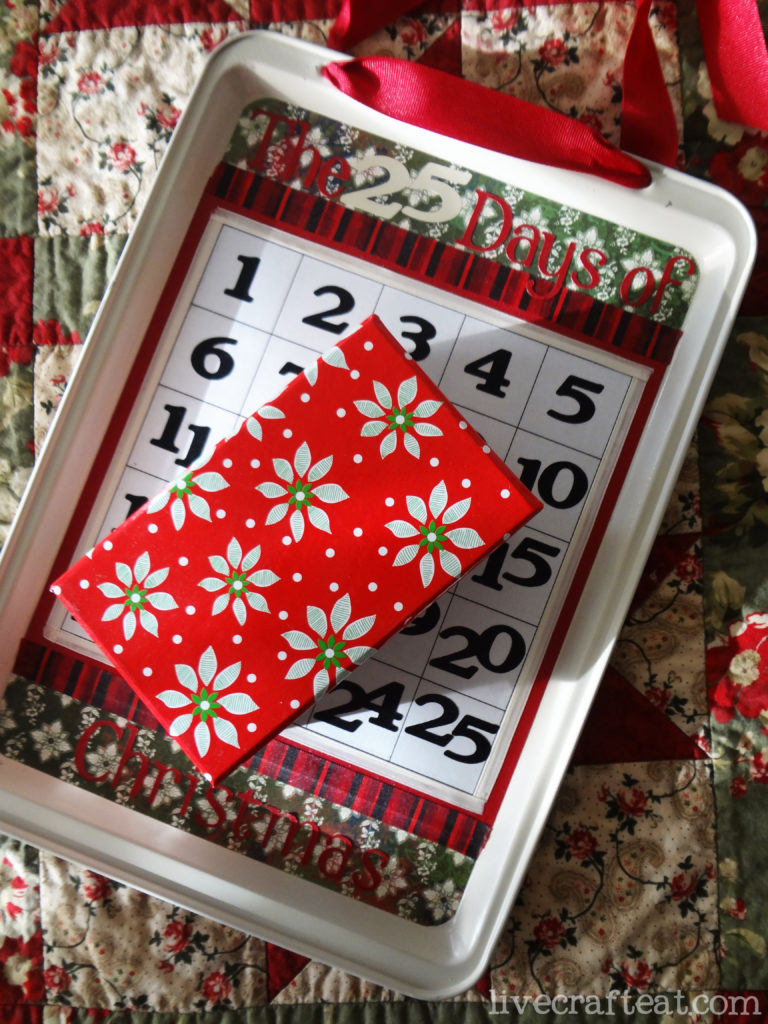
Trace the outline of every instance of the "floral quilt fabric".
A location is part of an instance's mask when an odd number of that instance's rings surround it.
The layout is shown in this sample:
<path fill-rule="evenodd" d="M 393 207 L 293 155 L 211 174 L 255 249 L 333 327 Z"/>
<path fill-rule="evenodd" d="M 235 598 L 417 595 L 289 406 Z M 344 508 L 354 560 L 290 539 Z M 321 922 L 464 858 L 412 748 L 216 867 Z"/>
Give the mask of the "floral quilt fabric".
<path fill-rule="evenodd" d="M 636 1019 L 761 1019 L 768 1008 L 768 891 L 764 853 L 768 827 L 768 455 L 768 304 L 765 286 L 768 195 L 768 141 L 763 133 L 720 120 L 712 100 L 693 0 L 668 0 L 650 6 L 654 36 L 679 120 L 681 168 L 725 187 L 750 207 L 761 241 L 755 272 L 698 430 L 603 686 L 509 921 L 481 982 L 458 998 L 424 1005 L 195 915 L 8 837 L 0 841 L 0 1017 L 11 1024 L 82 1024 L 99 1021 L 207 1024 L 292 1019 L 333 1019 L 457 1022 L 567 1014 L 578 1020 L 633 1013 Z M 334 0 L 157 0 L 148 4 L 102 0 L 2 0 L 0 18 L 0 532 L 4 539 L 95 310 L 194 83 L 210 50 L 230 35 L 258 26 L 324 43 L 338 8 Z M 637 8 L 630 2 L 546 3 L 468 0 L 425 4 L 361 44 L 358 51 L 418 59 L 585 121 L 619 142 L 623 58 Z M 69 739 L 53 722 L 36 721 L 33 705 L 3 708 L 3 729 L 24 715 L 43 759 L 67 756 Z"/>

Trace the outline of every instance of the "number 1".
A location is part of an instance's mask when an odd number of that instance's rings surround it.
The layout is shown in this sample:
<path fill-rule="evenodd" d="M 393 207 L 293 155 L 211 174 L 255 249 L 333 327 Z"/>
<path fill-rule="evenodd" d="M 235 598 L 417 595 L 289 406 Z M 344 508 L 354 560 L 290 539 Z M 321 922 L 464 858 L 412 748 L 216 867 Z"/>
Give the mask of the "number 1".
<path fill-rule="evenodd" d="M 165 426 L 159 438 L 150 439 L 149 443 L 164 450 L 175 454 L 179 452 L 176 442 L 180 430 L 187 412 L 186 407 L 167 404 L 163 407 L 168 414 Z M 189 423 L 188 428 L 192 435 L 192 439 L 186 457 L 174 459 L 177 465 L 187 468 L 201 455 L 210 433 L 211 428 Z"/>
<path fill-rule="evenodd" d="M 235 285 L 231 288 L 224 289 L 224 294 L 243 302 L 252 302 L 253 298 L 250 294 L 250 289 L 261 260 L 257 257 L 239 255 L 237 258 L 241 265 L 241 270 Z"/>

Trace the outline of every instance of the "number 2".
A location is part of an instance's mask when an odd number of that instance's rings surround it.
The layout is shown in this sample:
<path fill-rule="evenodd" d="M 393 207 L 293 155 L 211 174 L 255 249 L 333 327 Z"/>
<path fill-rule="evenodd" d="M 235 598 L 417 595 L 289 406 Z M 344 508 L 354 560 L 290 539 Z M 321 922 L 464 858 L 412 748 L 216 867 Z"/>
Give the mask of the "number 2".
<path fill-rule="evenodd" d="M 337 335 L 341 334 L 350 326 L 347 321 L 336 322 L 330 318 L 344 315 L 353 311 L 355 304 L 354 296 L 342 286 L 328 285 L 316 289 L 313 294 L 318 297 L 328 294 L 336 296 L 337 304 L 323 311 L 308 315 L 303 318 L 302 322 Z"/>

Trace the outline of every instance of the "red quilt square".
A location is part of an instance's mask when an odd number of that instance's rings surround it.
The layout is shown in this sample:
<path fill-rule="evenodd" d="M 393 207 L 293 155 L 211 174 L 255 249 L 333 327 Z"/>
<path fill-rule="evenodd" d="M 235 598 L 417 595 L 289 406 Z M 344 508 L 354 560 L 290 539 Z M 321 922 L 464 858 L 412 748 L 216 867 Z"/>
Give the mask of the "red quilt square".
<path fill-rule="evenodd" d="M 3 296 L 3 309 L 0 315 L 0 376 L 8 375 L 12 363 L 27 364 L 31 362 L 34 352 L 32 333 L 33 240 L 27 237 L 0 240 L 0 292 Z"/>
<path fill-rule="evenodd" d="M 220 443 L 205 464 L 198 464 L 144 506 L 59 579 L 53 589 L 195 764 L 212 779 L 219 779 L 337 683 L 541 506 L 380 324 L 374 316 L 286 387 L 279 397 L 250 416 L 234 436 Z"/>

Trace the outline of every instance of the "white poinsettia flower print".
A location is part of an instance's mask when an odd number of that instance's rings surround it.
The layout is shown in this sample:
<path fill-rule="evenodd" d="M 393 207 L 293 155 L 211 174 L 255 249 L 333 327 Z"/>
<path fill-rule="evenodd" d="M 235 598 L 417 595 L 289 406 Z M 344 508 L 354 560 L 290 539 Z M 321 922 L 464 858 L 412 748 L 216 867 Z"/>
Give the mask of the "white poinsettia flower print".
<path fill-rule="evenodd" d="M 318 360 L 304 371 L 305 378 L 310 385 L 314 386 L 318 378 L 319 367 L 321 362 L 327 365 L 338 369 L 349 370 L 342 348 L 335 346 L 321 354 Z"/>
<path fill-rule="evenodd" d="M 265 520 L 265 525 L 275 524 L 288 515 L 290 528 L 294 539 L 299 542 L 304 534 L 305 518 L 317 529 L 331 533 L 330 522 L 327 512 L 317 503 L 334 503 L 346 500 L 349 496 L 340 485 L 327 482 L 319 483 L 331 469 L 334 457 L 330 454 L 312 465 L 310 449 L 305 441 L 297 449 L 292 464 L 285 459 L 275 457 L 272 461 L 274 470 L 281 482 L 269 481 L 257 485 L 255 489 L 268 499 L 278 499 L 278 503 L 272 506 Z"/>
<path fill-rule="evenodd" d="M 177 604 L 171 594 L 156 590 L 168 577 L 170 568 L 166 567 L 151 571 L 149 552 L 143 552 L 137 559 L 132 568 L 125 562 L 115 562 L 116 582 L 98 583 L 98 588 L 104 596 L 114 602 L 108 605 L 102 616 L 102 621 L 112 621 L 122 617 L 123 635 L 127 641 L 132 639 L 138 626 L 155 637 L 158 635 L 158 619 L 150 608 L 162 611 L 176 608 Z"/>
<path fill-rule="evenodd" d="M 330 688 L 332 682 L 337 684 L 350 670 L 340 668 L 343 659 L 347 658 L 355 665 L 359 665 L 373 652 L 373 648 L 355 643 L 373 627 L 376 618 L 375 614 L 351 620 L 352 609 L 349 594 L 345 594 L 334 603 L 329 616 L 319 607 L 311 605 L 307 606 L 307 622 L 311 632 L 307 633 L 299 630 L 286 631 L 282 636 L 293 650 L 304 652 L 304 656 L 293 663 L 286 674 L 285 679 L 301 678 L 314 671 L 313 690 L 316 700 Z"/>
<path fill-rule="evenodd" d="M 433 399 L 427 399 L 413 406 L 417 393 L 417 378 L 413 376 L 400 383 L 394 399 L 386 386 L 376 380 L 373 384 L 376 401 L 366 399 L 354 401 L 359 413 L 370 418 L 362 425 L 361 437 L 373 437 L 384 435 L 379 446 L 382 459 L 396 451 L 398 437 L 402 437 L 405 450 L 415 458 L 420 458 L 420 446 L 416 434 L 423 436 L 442 436 L 442 430 L 426 420 L 435 414 L 443 403 Z"/>
<path fill-rule="evenodd" d="M 196 669 L 186 664 L 175 664 L 174 669 L 181 690 L 168 689 L 156 694 L 156 699 L 171 709 L 182 711 L 171 723 L 168 731 L 170 736 L 177 737 L 192 729 L 195 745 L 200 756 L 205 757 L 209 751 L 213 732 L 223 743 L 239 748 L 240 742 L 236 727 L 228 716 L 243 716 L 259 709 L 249 694 L 239 691 L 224 693 L 236 682 L 241 670 L 241 662 L 236 662 L 217 672 L 217 659 L 213 647 L 209 646 L 201 655 Z"/>
<path fill-rule="evenodd" d="M 269 587 L 280 579 L 273 571 L 263 568 L 255 569 L 261 555 L 261 548 L 257 545 L 244 555 L 239 540 L 232 538 L 227 547 L 226 556 L 212 555 L 207 560 L 217 575 L 204 578 L 198 585 L 211 593 L 221 591 L 213 602 L 212 615 L 220 614 L 231 605 L 235 617 L 240 625 L 245 624 L 248 607 L 260 612 L 270 612 L 265 597 L 254 589 L 258 587 Z"/>
<path fill-rule="evenodd" d="M 148 514 L 155 514 L 170 504 L 171 519 L 176 530 L 181 530 L 186 519 L 187 510 L 194 516 L 210 522 L 211 518 L 210 506 L 200 492 L 215 493 L 230 486 L 226 479 L 217 471 L 201 471 L 202 467 L 192 467 L 186 474 L 178 478 L 165 490 L 149 501 L 146 507 Z"/>
<path fill-rule="evenodd" d="M 277 406 L 265 405 L 260 408 L 251 416 L 246 421 L 246 428 L 251 436 L 261 442 L 263 438 L 263 430 L 258 418 L 267 419 L 281 419 L 285 418 L 285 414 Z"/>
<path fill-rule="evenodd" d="M 481 546 L 485 543 L 476 530 L 465 526 L 448 529 L 463 518 L 469 510 L 472 499 L 468 497 L 449 505 L 447 489 L 443 480 L 432 489 L 426 504 L 421 497 L 410 495 L 406 497 L 406 504 L 411 520 L 394 520 L 384 525 L 399 539 L 414 539 L 398 551 L 393 562 L 393 566 L 401 566 L 409 563 L 420 555 L 419 569 L 423 586 L 428 587 L 434 578 L 436 568 L 436 559 L 443 571 L 455 579 L 461 575 L 462 567 L 458 556 L 450 549 L 470 550 Z"/>

